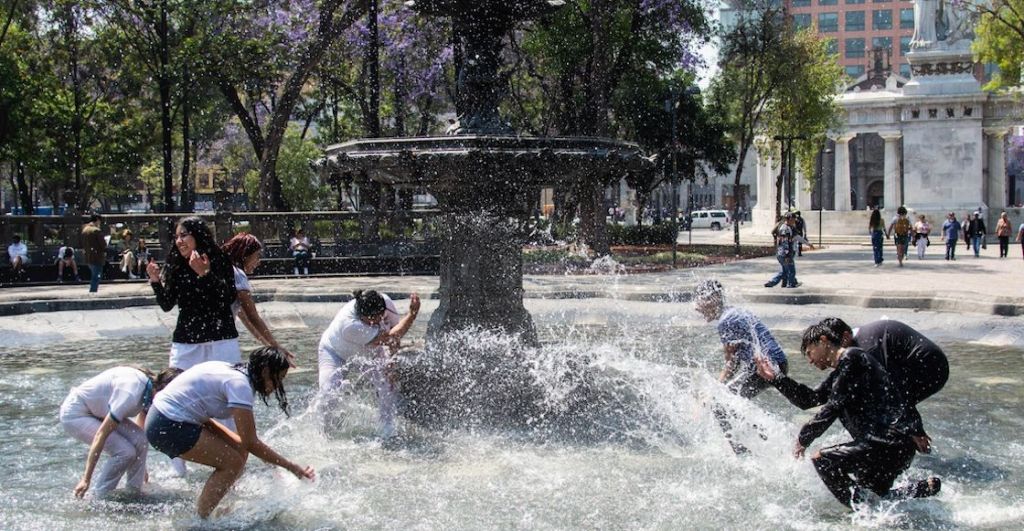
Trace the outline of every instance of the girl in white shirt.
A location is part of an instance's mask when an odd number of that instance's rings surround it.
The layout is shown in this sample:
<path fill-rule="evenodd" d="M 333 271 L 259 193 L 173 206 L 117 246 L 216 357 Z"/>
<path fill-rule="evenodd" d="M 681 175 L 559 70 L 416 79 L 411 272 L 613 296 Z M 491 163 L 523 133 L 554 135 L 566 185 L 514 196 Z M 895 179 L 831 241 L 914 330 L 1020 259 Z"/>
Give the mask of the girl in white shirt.
<path fill-rule="evenodd" d="M 315 474 L 312 468 L 299 465 L 283 457 L 261 441 L 257 435 L 252 408 L 254 395 L 258 395 L 266 405 L 268 397 L 273 393 L 283 412 L 288 415 L 288 402 L 283 382 L 290 365 L 285 352 L 272 347 L 261 347 L 250 354 L 248 362 L 232 366 L 226 362 L 212 361 L 199 364 L 183 373 L 156 398 L 145 424 L 146 436 L 153 447 L 173 458 L 178 457 L 214 468 L 197 501 L 197 511 L 200 517 L 207 518 L 243 472 L 247 457 L 251 454 L 270 464 L 285 468 L 300 478 L 314 479 Z M 233 416 L 238 432 L 231 431 L 214 419 Z"/>
<path fill-rule="evenodd" d="M 340 405 L 339 399 L 355 384 L 365 378 L 370 380 L 376 390 L 381 435 L 385 438 L 391 437 L 395 432 L 394 422 L 397 411 L 398 395 L 395 385 L 387 373 L 392 354 L 399 348 L 401 338 L 406 334 L 416 318 L 420 307 L 420 299 L 415 292 L 410 297 L 409 313 L 400 318 L 394 303 L 387 295 L 371 290 L 366 291 L 356 290 L 352 301 L 344 305 L 322 336 L 318 348 L 319 390 L 319 403 L 322 418 L 326 421 Z"/>
<path fill-rule="evenodd" d="M 161 391 L 180 371 L 167 368 L 158 375 L 144 369 L 124 366 L 109 369 L 72 389 L 62 404 L 59 415 L 60 422 L 65 431 L 80 441 L 90 445 L 83 476 L 74 489 L 74 494 L 81 498 L 89 490 L 95 468 L 101 452 L 108 454 L 93 490 L 95 495 L 103 496 L 115 488 L 127 472 L 127 487 L 141 491 L 145 478 L 148 443 L 142 429 L 147 412 L 155 394 Z M 135 421 L 129 420 L 137 416 Z"/>
<path fill-rule="evenodd" d="M 294 356 L 279 344 L 258 312 L 251 294 L 252 289 L 248 276 L 252 274 L 259 265 L 263 247 L 259 239 L 251 234 L 243 232 L 234 236 L 222 245 L 221 248 L 233 264 L 234 270 L 235 287 L 237 292 L 237 298 L 232 307 L 232 311 L 241 321 L 253 336 L 262 344 L 280 349 L 287 354 L 294 367 Z"/>

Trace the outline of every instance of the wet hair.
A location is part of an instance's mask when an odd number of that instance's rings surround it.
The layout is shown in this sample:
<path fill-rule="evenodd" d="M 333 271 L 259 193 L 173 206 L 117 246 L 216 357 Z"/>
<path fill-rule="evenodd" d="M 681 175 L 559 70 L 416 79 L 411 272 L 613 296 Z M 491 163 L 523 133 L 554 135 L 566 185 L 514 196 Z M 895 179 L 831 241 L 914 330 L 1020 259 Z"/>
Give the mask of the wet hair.
<path fill-rule="evenodd" d="M 179 375 L 184 371 L 181 369 L 172 367 L 168 367 L 162 370 L 151 379 L 153 381 L 154 393 L 161 391 Z"/>
<path fill-rule="evenodd" d="M 383 313 L 387 310 L 384 298 L 376 290 L 357 290 L 353 292 L 353 296 L 356 302 L 356 312 L 359 317 L 364 318 L 374 317 Z"/>
<path fill-rule="evenodd" d="M 905 215 L 907 214 L 907 210 L 904 206 L 900 206 L 899 208 L 898 206 L 897 213 L 899 215 Z"/>
<path fill-rule="evenodd" d="M 848 333 L 852 334 L 852 328 L 843 320 L 837 317 L 828 317 L 821 320 L 819 324 L 828 328 L 841 338 Z"/>
<path fill-rule="evenodd" d="M 263 247 L 259 239 L 249 233 L 243 232 L 235 235 L 221 246 L 221 250 L 225 253 L 233 265 L 241 268 L 246 258 L 254 253 L 261 251 Z"/>
<path fill-rule="evenodd" d="M 268 369 L 269 376 L 274 386 L 274 395 L 279 407 L 286 416 L 290 416 L 288 400 L 283 383 L 284 375 L 290 366 L 288 358 L 284 351 L 274 347 L 265 346 L 255 349 L 250 353 L 248 362 L 235 365 L 236 369 L 241 369 L 247 372 L 249 381 L 255 393 L 259 395 L 265 405 L 269 405 L 268 398 L 269 394 L 265 392 L 264 369 Z"/>
<path fill-rule="evenodd" d="M 101 222 L 102 220 L 102 216 L 98 213 L 94 213 L 90 215 L 89 221 L 92 222 Z"/>
<path fill-rule="evenodd" d="M 209 228 L 203 219 L 197 216 L 189 216 L 181 219 L 177 224 L 195 238 L 197 252 L 207 255 L 211 262 L 211 269 L 215 260 L 227 260 L 226 256 L 217 245 Z M 190 270 L 188 263 L 189 258 L 181 255 L 177 245 L 172 244 L 166 258 L 166 268 L 164 272 L 165 282 L 173 282 L 174 274 L 179 270 Z"/>
<path fill-rule="evenodd" d="M 718 280 L 708 279 L 699 282 L 695 288 L 694 293 L 694 302 L 700 302 L 714 300 L 724 303 L 724 288 Z"/>
<path fill-rule="evenodd" d="M 836 318 L 831 318 L 818 323 L 807 328 L 803 333 L 800 350 L 806 356 L 808 346 L 819 341 L 823 335 L 828 342 L 837 347 L 841 345 L 842 338 L 842 334 L 837 332 L 833 327 L 835 323 L 830 322 L 826 325 L 826 321 L 837 321 L 845 325 L 842 321 Z"/>
<path fill-rule="evenodd" d="M 872 229 L 881 225 L 882 225 L 882 219 L 880 211 L 877 209 L 873 209 L 870 217 L 869 224 L 869 228 Z"/>

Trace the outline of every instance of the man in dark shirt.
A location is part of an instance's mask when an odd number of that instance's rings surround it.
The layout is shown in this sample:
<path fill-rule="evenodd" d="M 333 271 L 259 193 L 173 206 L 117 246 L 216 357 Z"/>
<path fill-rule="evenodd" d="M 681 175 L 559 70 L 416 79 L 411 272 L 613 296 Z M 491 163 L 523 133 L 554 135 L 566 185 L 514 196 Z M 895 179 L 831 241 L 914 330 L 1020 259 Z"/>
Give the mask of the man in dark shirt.
<path fill-rule="evenodd" d="M 909 467 L 914 456 L 914 445 L 904 424 L 905 407 L 899 393 L 894 389 L 888 373 L 874 357 L 858 347 L 841 347 L 842 337 L 820 323 L 804 331 L 801 349 L 811 364 L 821 370 L 834 369 L 815 390 L 775 372 L 770 363 L 760 359 L 756 360 L 758 372 L 796 406 L 805 409 L 823 405 L 818 413 L 801 428 L 794 454 L 801 458 L 806 448 L 829 428 L 838 417 L 853 438 L 851 442 L 820 449 L 812 458 L 816 471 L 837 500 L 847 506 L 862 499 L 864 488 L 880 496 L 895 497 L 923 497 L 937 494 L 942 485 L 937 477 L 919 481 L 908 488 L 889 491 L 896 477 Z"/>
<path fill-rule="evenodd" d="M 868 323 L 854 330 L 840 318 L 829 317 L 820 322 L 841 338 L 840 347 L 856 346 L 868 352 L 885 368 L 904 400 L 906 409 L 904 416 L 911 436 L 920 452 L 931 453 L 931 440 L 924 430 L 922 419 L 916 407 L 918 403 L 931 396 L 943 388 L 949 376 L 949 367 L 947 357 L 939 346 L 908 325 L 894 320 L 880 320 Z"/>

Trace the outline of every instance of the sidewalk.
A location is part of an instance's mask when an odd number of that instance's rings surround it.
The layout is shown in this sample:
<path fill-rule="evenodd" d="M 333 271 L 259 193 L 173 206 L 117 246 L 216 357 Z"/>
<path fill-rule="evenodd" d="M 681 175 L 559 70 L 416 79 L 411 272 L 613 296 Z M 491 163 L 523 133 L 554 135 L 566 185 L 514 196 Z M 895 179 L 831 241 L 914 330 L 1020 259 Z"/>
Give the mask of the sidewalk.
<path fill-rule="evenodd" d="M 903 268 L 897 267 L 893 247 L 886 247 L 886 260 L 881 268 L 873 267 L 869 246 L 837 246 L 806 253 L 797 261 L 798 277 L 803 286 L 795 289 L 767 288 L 762 286 L 779 268 L 776 258 L 768 257 L 696 269 L 683 269 L 671 272 L 633 275 L 530 275 L 523 278 L 527 298 L 617 298 L 627 300 L 688 300 L 694 284 L 701 278 L 717 278 L 732 292 L 751 302 L 792 305 L 819 304 L 946 311 L 1008 316 L 1024 315 L 1024 266 L 1019 245 L 1011 246 L 1011 258 L 998 259 L 998 248 L 990 246 L 979 259 L 965 252 L 954 262 L 944 261 L 941 246 L 931 247 L 925 261 L 912 256 Z M 98 295 L 88 295 L 86 285 L 60 285 L 0 289 L 0 316 L 54 311 L 112 309 L 155 304 L 151 289 L 144 281 L 101 284 Z M 346 301 L 354 289 L 378 288 L 402 298 L 414 290 L 424 297 L 437 297 L 438 277 L 429 276 L 387 277 L 381 276 L 252 279 L 257 301 L 318 302 Z"/>

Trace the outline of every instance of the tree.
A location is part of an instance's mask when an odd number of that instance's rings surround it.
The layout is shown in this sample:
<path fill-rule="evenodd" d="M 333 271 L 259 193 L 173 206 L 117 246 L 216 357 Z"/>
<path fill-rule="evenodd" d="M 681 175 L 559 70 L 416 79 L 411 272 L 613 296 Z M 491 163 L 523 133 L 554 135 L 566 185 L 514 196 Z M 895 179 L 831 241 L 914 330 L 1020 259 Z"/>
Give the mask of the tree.
<path fill-rule="evenodd" d="M 780 8 L 773 2 L 747 4 L 747 9 L 738 11 L 736 26 L 723 36 L 718 73 L 712 81 L 710 90 L 713 112 L 723 116 L 728 135 L 738 148 L 738 162 L 734 171 L 733 196 L 739 197 L 743 163 L 756 138 L 788 126 L 806 127 L 806 131 L 815 132 L 821 127 L 826 127 L 832 122 L 824 119 L 837 84 L 827 80 L 832 71 L 821 59 L 821 49 L 810 36 L 798 36 Z M 823 112 L 814 114 L 817 118 L 803 124 L 801 105 L 811 105 Z M 733 225 L 735 252 L 740 253 L 739 223 Z M 733 219 L 738 219 L 739 201 L 734 204 Z M 791 135 L 799 131 L 787 130 L 786 134 Z M 835 60 L 827 55 L 825 61 Z"/>
<path fill-rule="evenodd" d="M 999 69 L 985 88 L 991 90 L 1020 85 L 1024 80 L 1024 8 L 1024 0 L 992 0 L 991 2 L 965 3 L 965 8 L 979 18 L 975 30 L 976 37 L 973 43 L 973 49 L 980 61 L 998 64 Z"/>

